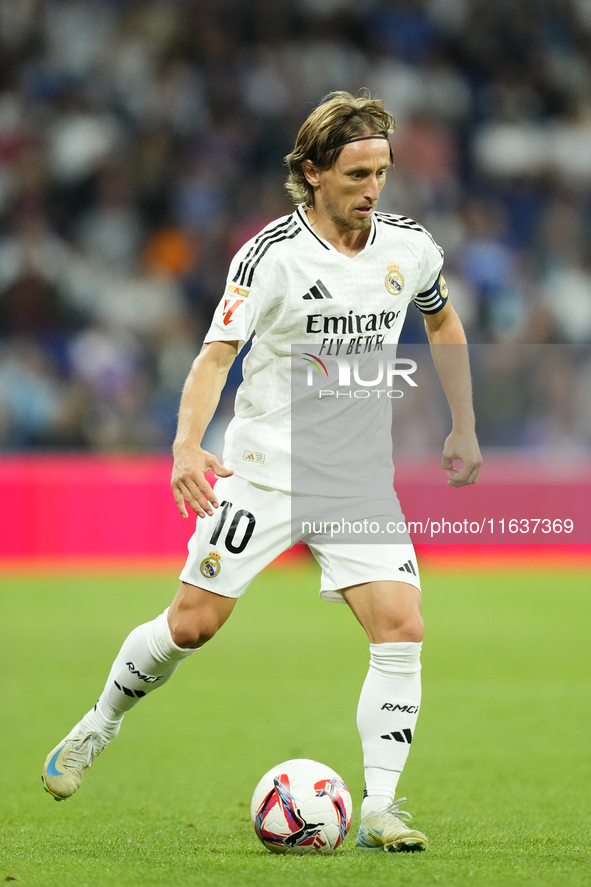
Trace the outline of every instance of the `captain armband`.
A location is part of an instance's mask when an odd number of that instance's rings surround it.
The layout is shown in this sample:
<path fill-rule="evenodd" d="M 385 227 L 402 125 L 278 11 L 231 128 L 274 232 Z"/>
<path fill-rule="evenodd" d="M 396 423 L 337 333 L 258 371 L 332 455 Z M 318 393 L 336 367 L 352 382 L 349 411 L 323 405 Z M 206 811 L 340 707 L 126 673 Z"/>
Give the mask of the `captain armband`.
<path fill-rule="evenodd" d="M 440 274 L 430 289 L 422 293 L 417 294 L 414 300 L 421 312 L 425 314 L 434 314 L 440 311 L 444 307 L 448 300 L 448 287 L 442 274 Z"/>

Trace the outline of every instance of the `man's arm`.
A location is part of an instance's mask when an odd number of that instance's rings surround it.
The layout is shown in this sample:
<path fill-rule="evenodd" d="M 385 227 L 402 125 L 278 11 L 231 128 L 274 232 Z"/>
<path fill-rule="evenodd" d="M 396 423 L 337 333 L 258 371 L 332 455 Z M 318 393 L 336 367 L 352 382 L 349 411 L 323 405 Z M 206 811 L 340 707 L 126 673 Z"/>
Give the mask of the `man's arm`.
<path fill-rule="evenodd" d="M 448 471 L 448 484 L 455 487 L 476 483 L 482 460 L 475 432 L 475 419 L 472 401 L 472 392 L 467 343 L 461 321 L 448 301 L 442 310 L 432 315 L 424 315 L 425 326 L 431 349 L 432 357 L 449 404 L 452 416 L 452 430 L 445 442 L 442 459 L 442 467 Z M 463 463 L 459 471 L 453 468 L 454 459 Z"/>
<path fill-rule="evenodd" d="M 184 386 L 180 403 L 177 432 L 173 446 L 174 461 L 171 482 L 175 502 L 183 518 L 188 516 L 185 501 L 199 517 L 213 514 L 212 506 L 218 508 L 217 499 L 205 476 L 205 471 L 211 468 L 217 476 L 230 476 L 234 472 L 223 467 L 216 457 L 201 448 L 201 440 L 218 404 L 230 368 L 238 351 L 238 342 L 213 341 L 204 345 L 193 364 Z"/>

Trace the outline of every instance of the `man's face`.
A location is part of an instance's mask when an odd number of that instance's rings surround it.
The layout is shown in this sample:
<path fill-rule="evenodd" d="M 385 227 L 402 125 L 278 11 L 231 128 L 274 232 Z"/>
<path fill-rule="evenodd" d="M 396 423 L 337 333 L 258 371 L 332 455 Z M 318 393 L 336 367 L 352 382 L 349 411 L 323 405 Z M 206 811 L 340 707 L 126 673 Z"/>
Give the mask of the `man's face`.
<path fill-rule="evenodd" d="M 371 226 L 371 216 L 377 204 L 379 194 L 385 182 L 387 170 L 390 166 L 390 156 L 389 143 L 381 137 L 348 143 L 341 151 L 334 165 L 327 170 L 318 171 L 310 167 L 305 168 L 307 178 L 313 186 L 315 195 L 314 211 L 318 214 L 324 213 L 340 228 L 346 230 L 361 230 Z"/>

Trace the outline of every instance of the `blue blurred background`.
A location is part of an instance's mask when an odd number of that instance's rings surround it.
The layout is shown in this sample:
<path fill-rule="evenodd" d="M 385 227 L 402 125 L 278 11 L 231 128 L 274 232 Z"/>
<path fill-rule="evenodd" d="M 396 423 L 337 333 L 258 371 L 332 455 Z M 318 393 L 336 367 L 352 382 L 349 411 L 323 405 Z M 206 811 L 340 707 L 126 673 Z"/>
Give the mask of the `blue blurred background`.
<path fill-rule="evenodd" d="M 591 330 L 591 0 L 163 0 L 1 0 L 0 5 L 0 449 L 6 450 L 159 451 L 171 446 L 181 387 L 222 291 L 230 256 L 266 223 L 292 209 L 283 189 L 284 160 L 306 115 L 330 90 L 369 88 L 396 117 L 398 129 L 393 139 L 396 166 L 381 197 L 380 209 L 412 216 L 428 228 L 446 252 L 446 279 L 471 341 L 478 343 L 588 343 Z M 241 370 L 236 364 L 208 445 L 216 451 Z M 420 313 L 411 305 L 402 341 L 425 342 Z M 584 383 L 583 426 L 576 433 L 587 446 L 591 440 L 590 385 Z M 561 410 L 572 387 L 567 374 L 552 396 Z M 589 350 L 577 356 L 578 378 L 591 380 Z M 495 445 L 513 444 L 510 430 Z"/>

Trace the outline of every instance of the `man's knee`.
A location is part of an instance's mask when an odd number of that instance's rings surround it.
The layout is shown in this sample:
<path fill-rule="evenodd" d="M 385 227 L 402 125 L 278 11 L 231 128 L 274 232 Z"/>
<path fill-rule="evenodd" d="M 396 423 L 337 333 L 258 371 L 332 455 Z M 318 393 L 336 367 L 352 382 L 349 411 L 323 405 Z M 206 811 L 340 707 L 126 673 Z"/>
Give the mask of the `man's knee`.
<path fill-rule="evenodd" d="M 422 642 L 424 634 L 424 622 L 419 612 L 403 620 L 395 626 L 396 635 L 399 642 Z"/>
<path fill-rule="evenodd" d="M 398 609 L 397 607 L 387 608 L 379 615 L 378 624 L 374 626 L 373 633 L 377 643 L 398 642 L 404 643 L 413 642 L 418 643 L 423 640 L 424 632 L 424 625 L 419 606 L 411 606 Z"/>
<path fill-rule="evenodd" d="M 182 583 L 168 613 L 168 621 L 173 643 L 182 648 L 199 648 L 212 638 L 226 621 L 232 611 L 235 600 L 216 595 L 199 588 Z"/>
<path fill-rule="evenodd" d="M 173 642 L 180 648 L 200 648 L 216 634 L 220 626 L 218 622 L 211 614 L 189 612 L 177 615 L 174 619 L 169 621 L 170 629 Z"/>

